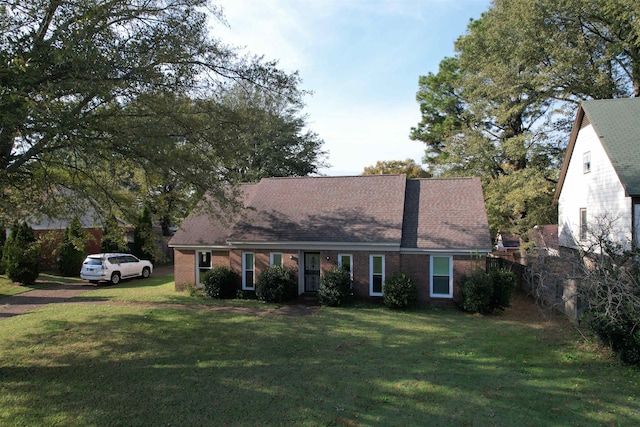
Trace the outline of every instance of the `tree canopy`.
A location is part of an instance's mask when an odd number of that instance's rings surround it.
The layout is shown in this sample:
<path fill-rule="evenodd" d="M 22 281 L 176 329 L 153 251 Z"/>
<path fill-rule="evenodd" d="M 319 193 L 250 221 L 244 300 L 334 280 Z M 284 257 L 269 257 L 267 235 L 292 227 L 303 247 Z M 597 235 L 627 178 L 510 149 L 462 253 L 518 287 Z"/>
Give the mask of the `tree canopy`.
<path fill-rule="evenodd" d="M 205 0 L 0 0 L 0 207 L 6 224 L 34 210 L 54 211 L 67 198 L 87 200 L 100 210 L 109 213 L 116 209 L 133 219 L 146 199 L 154 199 L 167 188 L 178 189 L 195 198 L 208 191 L 221 203 L 233 201 L 233 182 L 255 175 L 251 164 L 242 175 L 235 168 L 236 153 L 250 151 L 252 138 L 268 125 L 257 119 L 248 125 L 240 110 L 228 107 L 230 93 L 260 93 L 264 101 L 256 110 L 271 117 L 269 130 L 289 140 L 284 145 L 291 154 L 284 163 L 261 165 L 256 173 L 311 173 L 322 163 L 321 140 L 314 134 L 305 131 L 305 118 L 300 113 L 303 95 L 298 74 L 279 71 L 276 62 L 245 54 L 212 37 L 216 26 L 225 25 L 221 9 Z M 234 114 L 245 129 L 232 128 Z M 265 108 L 270 103 L 281 105 L 279 110 Z"/>
<path fill-rule="evenodd" d="M 403 161 L 399 160 L 379 161 L 373 166 L 365 167 L 362 175 L 393 174 L 406 174 L 408 178 L 429 178 L 431 175 L 428 171 L 424 169 L 412 159 L 407 159 Z"/>
<path fill-rule="evenodd" d="M 522 237 L 536 224 L 555 222 L 557 216 L 551 199 L 575 110 L 580 100 L 637 95 L 640 81 L 640 43 L 638 23 L 640 9 L 637 2 L 630 0 L 543 0 L 534 2 L 523 0 L 495 0 L 481 18 L 470 23 L 465 34 L 455 42 L 456 55 L 441 61 L 438 72 L 420 77 L 417 97 L 423 118 L 411 133 L 411 138 L 425 142 L 427 165 L 435 175 L 476 175 L 482 177 L 491 231 L 511 232 Z"/>

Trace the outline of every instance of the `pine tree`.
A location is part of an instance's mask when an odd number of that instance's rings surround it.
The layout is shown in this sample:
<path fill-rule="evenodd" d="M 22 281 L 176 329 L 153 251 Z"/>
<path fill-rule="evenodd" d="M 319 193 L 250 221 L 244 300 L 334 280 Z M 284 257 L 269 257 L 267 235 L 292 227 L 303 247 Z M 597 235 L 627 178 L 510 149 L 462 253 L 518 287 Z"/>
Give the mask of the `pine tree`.
<path fill-rule="evenodd" d="M 79 276 L 82 264 L 87 254 L 85 238 L 85 234 L 78 218 L 74 218 L 65 229 L 63 242 L 61 247 L 60 254 L 59 268 L 62 275 L 67 276 Z"/>
<path fill-rule="evenodd" d="M 105 222 L 103 230 L 103 235 L 101 241 L 101 252 L 105 253 L 109 253 L 116 252 L 114 253 L 128 252 L 129 250 L 124 240 L 122 231 L 115 216 L 111 215 Z"/>
<path fill-rule="evenodd" d="M 146 259 L 154 262 L 155 258 L 155 245 L 153 240 L 151 215 L 148 206 L 145 205 L 137 221 L 134 233 L 134 246 L 133 251 L 134 255 L 141 259 Z"/>

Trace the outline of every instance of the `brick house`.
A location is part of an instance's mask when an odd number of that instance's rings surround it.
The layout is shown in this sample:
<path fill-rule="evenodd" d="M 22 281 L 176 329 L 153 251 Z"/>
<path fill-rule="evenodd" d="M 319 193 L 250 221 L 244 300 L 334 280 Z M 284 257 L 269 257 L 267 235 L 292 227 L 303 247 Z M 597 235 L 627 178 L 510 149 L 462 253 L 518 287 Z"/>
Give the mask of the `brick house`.
<path fill-rule="evenodd" d="M 477 267 L 484 268 L 485 257 L 492 247 L 480 180 L 475 178 L 431 179 L 407 179 L 405 175 L 372 175 L 368 176 L 329 177 L 268 178 L 256 183 L 241 185 L 244 209 L 241 214 L 224 223 L 216 220 L 205 213 L 193 214 L 187 218 L 169 243 L 174 250 L 176 290 L 182 290 L 189 284 L 199 283 L 202 275 L 214 266 L 226 266 L 237 272 L 241 278 L 238 289 L 252 290 L 260 272 L 274 264 L 298 270 L 299 294 L 317 291 L 322 272 L 336 265 L 351 270 L 354 295 L 359 298 L 376 298 L 382 296 L 385 277 L 397 271 L 408 273 L 417 285 L 420 303 L 438 299 L 459 300 L 459 279 Z"/>

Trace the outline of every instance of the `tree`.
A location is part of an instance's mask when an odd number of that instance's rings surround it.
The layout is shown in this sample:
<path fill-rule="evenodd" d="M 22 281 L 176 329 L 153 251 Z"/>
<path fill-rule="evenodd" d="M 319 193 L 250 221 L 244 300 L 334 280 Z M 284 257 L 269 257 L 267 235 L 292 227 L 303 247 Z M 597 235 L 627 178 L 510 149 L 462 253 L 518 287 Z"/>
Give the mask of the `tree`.
<path fill-rule="evenodd" d="M 425 170 L 412 159 L 407 159 L 403 161 L 398 160 L 384 161 L 380 161 L 376 162 L 375 166 L 371 166 L 365 167 L 362 175 L 393 174 L 406 174 L 408 178 L 427 178 L 431 176 L 429 172 Z"/>
<path fill-rule="evenodd" d="M 40 253 L 40 248 L 37 242 L 32 228 L 25 222 L 13 227 L 5 243 L 3 254 L 3 263 L 6 269 L 6 274 L 12 281 L 29 285 L 34 283 L 39 275 Z"/>
<path fill-rule="evenodd" d="M 287 74 L 277 69 L 277 63 L 241 54 L 216 40 L 210 34 L 210 19 L 219 24 L 223 22 L 221 10 L 204 0 L 126 0 L 103 2 L 92 0 L 36 0 L 27 2 L 5 0 L 0 3 L 0 105 L 3 112 L 0 118 L 0 212 L 4 218 L 23 217 L 37 208 L 41 211 L 51 207 L 50 198 L 80 198 L 91 200 L 96 208 L 122 209 L 125 214 L 134 215 L 128 207 L 140 201 L 141 184 L 170 170 L 190 192 L 200 194 L 210 190 L 212 196 L 226 202 L 234 195 L 223 188 L 230 180 L 221 166 L 230 158 L 214 157 L 220 150 L 202 150 L 198 133 L 178 133 L 197 117 L 192 114 L 177 112 L 178 107 L 152 112 L 155 116 L 135 116 L 136 106 L 164 95 L 168 103 L 178 96 L 196 100 L 215 98 L 232 84 L 248 88 L 257 87 L 300 106 L 303 92 L 298 89 L 298 73 Z M 185 122 L 173 132 L 165 133 L 163 139 L 129 138 L 139 124 L 154 130 L 153 124 L 166 122 L 179 113 Z"/>
<path fill-rule="evenodd" d="M 491 230 L 512 232 L 524 239 L 534 225 L 554 221 L 555 215 L 551 198 L 575 108 L 582 99 L 628 96 L 636 85 L 638 60 L 637 3 L 625 0 L 544 0 L 537 2 L 521 0 L 495 0 L 481 18 L 469 24 L 467 33 L 456 40 L 456 56 L 442 60 L 438 73 L 420 77 L 418 97 L 423 119 L 412 131 L 411 138 L 425 142 L 428 167 L 437 175 L 478 175 L 482 177 Z"/>
<path fill-rule="evenodd" d="M 124 239 L 124 232 L 120 227 L 116 218 L 114 215 L 110 215 L 104 223 L 103 234 L 101 240 L 101 253 L 117 253 L 128 252 L 129 249 Z"/>
<path fill-rule="evenodd" d="M 134 236 L 133 254 L 140 259 L 146 259 L 154 262 L 155 258 L 155 245 L 153 235 L 153 227 L 149 209 L 145 204 L 135 225 Z"/>
<path fill-rule="evenodd" d="M 82 264 L 87 254 L 85 239 L 86 237 L 81 224 L 78 218 L 74 217 L 73 219 L 65 229 L 63 240 L 60 250 L 60 257 L 59 266 L 61 274 L 65 276 L 79 276 Z"/>

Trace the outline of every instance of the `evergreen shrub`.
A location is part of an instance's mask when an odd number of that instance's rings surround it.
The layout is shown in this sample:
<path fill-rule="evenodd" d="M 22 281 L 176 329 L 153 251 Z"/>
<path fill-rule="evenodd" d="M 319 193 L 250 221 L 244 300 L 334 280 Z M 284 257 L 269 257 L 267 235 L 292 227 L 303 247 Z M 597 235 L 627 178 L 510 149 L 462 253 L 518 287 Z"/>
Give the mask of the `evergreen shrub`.
<path fill-rule="evenodd" d="M 494 270 L 487 273 L 480 269 L 477 270 L 469 276 L 462 282 L 461 289 L 463 299 L 462 308 L 466 311 L 473 313 L 478 312 L 484 314 L 492 313 L 496 310 L 502 310 L 510 305 L 511 298 L 515 289 L 516 277 L 514 273 L 508 269 L 503 268 Z"/>
<path fill-rule="evenodd" d="M 393 309 L 403 309 L 414 305 L 417 299 L 417 290 L 415 285 L 411 278 L 405 273 L 397 272 L 386 278 L 383 289 L 383 301 L 386 306 Z"/>
<path fill-rule="evenodd" d="M 297 285 L 296 276 L 294 271 L 280 266 L 272 266 L 264 271 L 257 277 L 255 288 L 256 298 L 262 301 L 279 303 L 293 299 L 296 295 Z"/>
<path fill-rule="evenodd" d="M 33 230 L 25 221 L 21 224 L 13 228 L 5 243 L 3 254 L 3 261 L 7 275 L 12 281 L 29 285 L 34 283 L 39 275 L 40 259 L 40 247 L 36 240 Z"/>
<path fill-rule="evenodd" d="M 332 306 L 339 306 L 344 304 L 351 294 L 351 277 L 349 271 L 335 266 L 332 267 L 332 268 L 324 273 L 321 279 L 318 291 L 318 298 L 321 305 Z"/>
<path fill-rule="evenodd" d="M 204 275 L 203 281 L 205 292 L 209 297 L 217 299 L 229 299 L 235 297 L 237 290 L 237 284 L 239 280 L 239 275 L 227 267 L 219 266 L 212 269 Z"/>

